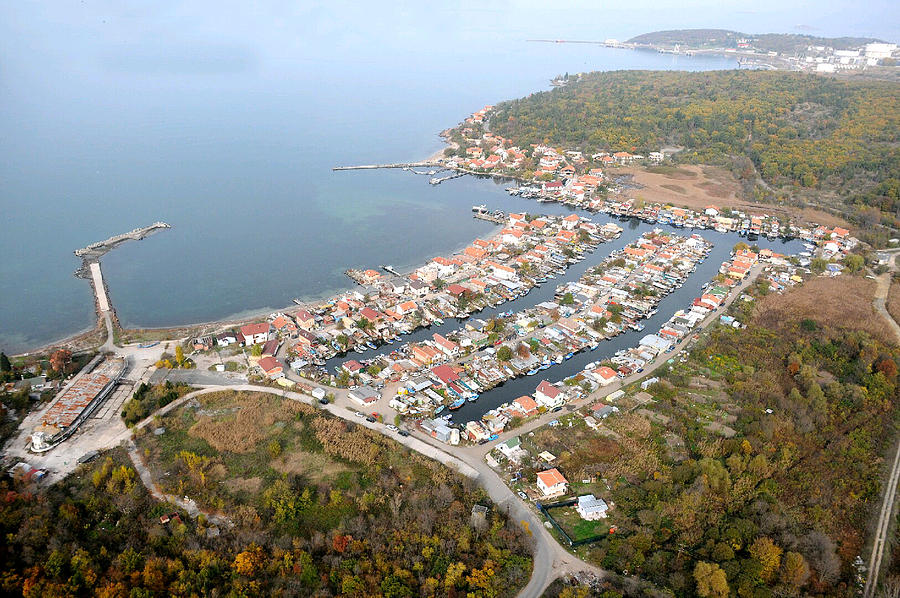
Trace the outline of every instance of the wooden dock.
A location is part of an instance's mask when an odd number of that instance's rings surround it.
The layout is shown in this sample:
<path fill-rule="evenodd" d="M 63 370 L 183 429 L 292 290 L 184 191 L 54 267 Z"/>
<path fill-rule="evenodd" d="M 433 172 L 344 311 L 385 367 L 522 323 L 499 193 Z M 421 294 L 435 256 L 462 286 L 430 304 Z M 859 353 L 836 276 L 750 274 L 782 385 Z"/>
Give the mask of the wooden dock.
<path fill-rule="evenodd" d="M 333 167 L 332 171 L 360 170 L 369 169 L 405 168 L 424 167 L 439 167 L 442 165 L 438 162 L 426 161 L 424 162 L 403 163 L 383 164 L 362 165 L 348 166 L 341 166 Z"/>

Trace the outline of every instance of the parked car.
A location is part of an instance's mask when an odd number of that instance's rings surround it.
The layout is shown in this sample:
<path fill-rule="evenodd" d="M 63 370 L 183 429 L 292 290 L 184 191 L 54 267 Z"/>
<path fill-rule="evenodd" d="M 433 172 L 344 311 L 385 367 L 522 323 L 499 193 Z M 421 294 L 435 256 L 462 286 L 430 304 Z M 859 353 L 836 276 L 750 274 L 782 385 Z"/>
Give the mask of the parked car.
<path fill-rule="evenodd" d="M 517 491 L 517 495 L 522 499 L 527 501 L 528 497 L 526 493 L 520 490 L 521 491 Z"/>
<path fill-rule="evenodd" d="M 366 420 L 371 423 L 375 423 L 377 421 L 375 417 L 370 416 L 366 416 Z"/>
<path fill-rule="evenodd" d="M 387 424 L 386 427 L 389 430 L 393 432 L 396 432 L 400 429 L 398 427 L 392 424 Z"/>
<path fill-rule="evenodd" d="M 329 400 L 326 398 L 322 398 L 318 400 L 318 401 L 320 404 L 325 405 L 329 404 Z"/>
<path fill-rule="evenodd" d="M 358 417 L 362 418 L 366 417 L 363 413 L 356 411 L 354 411 L 354 415 Z"/>
<path fill-rule="evenodd" d="M 401 436 L 406 437 L 410 435 L 410 434 L 408 431 L 404 430 L 399 430 L 398 434 Z"/>

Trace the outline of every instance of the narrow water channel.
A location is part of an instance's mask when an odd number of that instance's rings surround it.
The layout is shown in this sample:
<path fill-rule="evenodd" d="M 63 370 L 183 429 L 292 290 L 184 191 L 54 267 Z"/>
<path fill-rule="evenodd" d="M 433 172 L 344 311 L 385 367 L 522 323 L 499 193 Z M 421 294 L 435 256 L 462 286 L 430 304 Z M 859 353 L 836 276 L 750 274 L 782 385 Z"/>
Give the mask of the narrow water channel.
<path fill-rule="evenodd" d="M 544 301 L 553 300 L 558 285 L 579 279 L 587 270 L 603 261 L 614 251 L 620 249 L 644 233 L 658 228 L 670 233 L 686 236 L 697 233 L 713 244 L 709 257 L 699 265 L 682 287 L 664 298 L 659 305 L 657 314 L 643 322 L 646 328 L 640 332 L 630 330 L 602 343 L 596 351 L 583 351 L 561 364 L 555 365 L 538 375 L 516 378 L 482 394 L 476 402 L 469 402 L 453 413 L 453 421 L 460 424 L 479 419 L 489 410 L 527 394 L 531 396 L 542 379 L 555 383 L 582 370 L 586 364 L 612 357 L 619 350 L 635 346 L 644 335 L 653 333 L 679 309 L 688 308 L 694 298 L 699 295 L 703 284 L 716 275 L 722 262 L 728 258 L 734 244 L 745 239 L 734 233 L 721 233 L 711 230 L 683 229 L 661 224 L 651 225 L 634 219 L 622 220 L 612 219 L 605 214 L 570 209 L 563 206 L 550 204 L 529 211 L 533 213 L 576 213 L 600 225 L 612 221 L 624 228 L 621 237 L 601 245 L 583 261 L 568 268 L 566 273 L 530 291 L 525 297 L 477 312 L 472 317 L 488 319 L 501 312 L 526 310 Z M 430 340 L 435 332 L 446 335 L 465 324 L 455 319 L 447 319 L 443 325 L 420 329 L 402 337 L 404 343 Z M 336 366 L 350 359 L 363 360 L 390 353 L 402 343 L 394 343 L 364 352 L 353 352 L 328 360 L 326 366 L 331 373 Z M 795 254 L 802 250 L 803 244 L 798 240 L 769 240 L 762 237 L 751 243 L 784 254 Z"/>

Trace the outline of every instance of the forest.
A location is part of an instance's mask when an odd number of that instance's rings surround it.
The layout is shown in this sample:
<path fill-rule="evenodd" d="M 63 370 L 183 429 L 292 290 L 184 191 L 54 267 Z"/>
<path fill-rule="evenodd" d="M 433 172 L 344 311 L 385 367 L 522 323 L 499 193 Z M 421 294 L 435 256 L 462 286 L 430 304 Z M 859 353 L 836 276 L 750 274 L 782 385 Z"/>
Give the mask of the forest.
<path fill-rule="evenodd" d="M 162 490 L 191 497 L 204 514 L 193 520 L 182 510 L 152 499 L 123 449 L 115 449 L 39 494 L 9 479 L 1 482 L 0 530 L 5 540 L 0 549 L 0 582 L 4 593 L 31 596 L 161 596 L 180 595 L 279 596 L 296 595 L 502 597 L 513 595 L 531 576 L 529 540 L 519 526 L 506 518 L 474 483 L 374 432 L 333 417 L 310 406 L 262 393 L 220 392 L 194 400 L 157 421 L 154 429 L 136 439 L 142 456 Z M 489 507 L 484 518 L 471 515 L 475 503 Z"/>
<path fill-rule="evenodd" d="M 682 29 L 651 32 L 639 35 L 628 40 L 628 43 L 670 45 L 680 45 L 690 47 L 704 47 L 708 46 L 730 48 L 737 47 L 737 39 L 750 39 L 754 48 L 764 51 L 772 51 L 793 55 L 802 54 L 810 46 L 826 46 L 837 50 L 854 49 L 871 42 L 880 41 L 874 38 L 846 37 L 830 38 L 798 34 L 771 33 L 765 34 L 748 34 L 730 30 L 716 29 Z"/>
<path fill-rule="evenodd" d="M 587 153 L 621 150 L 645 154 L 665 147 L 682 148 L 672 156 L 675 161 L 730 166 L 754 199 L 792 204 L 812 204 L 839 212 L 864 229 L 900 229 L 900 150 L 895 143 L 900 135 L 900 90 L 895 83 L 859 80 L 852 81 L 798 73 L 733 70 L 705 72 L 624 71 L 587 74 L 577 83 L 497 105 L 490 117 L 490 130 L 523 147 L 540 142 L 568 149 L 578 148 Z"/>
<path fill-rule="evenodd" d="M 871 317 L 871 284 L 860 277 L 842 276 L 840 282 L 820 277 L 781 297 L 759 285 L 755 302 L 737 302 L 733 314 L 748 326 L 740 331 L 729 326 L 715 327 L 683 361 L 673 360 L 658 383 L 649 388 L 654 400 L 651 408 L 625 412 L 604 422 L 610 432 L 602 435 L 584 428 L 547 428 L 535 434 L 535 442 L 559 456 L 560 469 L 576 480 L 596 475 L 607 482 L 614 505 L 609 522 L 619 527 L 616 533 L 579 554 L 606 568 L 635 576 L 677 596 L 728 596 L 855 595 L 858 571 L 853 562 L 864 550 L 873 510 L 877 510 L 888 439 L 894 438 L 898 399 L 898 349 L 886 341 L 874 322 L 869 333 L 858 318 Z"/>

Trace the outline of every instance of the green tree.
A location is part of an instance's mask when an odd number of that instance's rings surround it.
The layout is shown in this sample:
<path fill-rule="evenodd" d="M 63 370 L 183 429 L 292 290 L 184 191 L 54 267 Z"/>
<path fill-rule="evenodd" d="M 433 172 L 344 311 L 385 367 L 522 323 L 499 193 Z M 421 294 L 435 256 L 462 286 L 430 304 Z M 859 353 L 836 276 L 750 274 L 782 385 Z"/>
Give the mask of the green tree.
<path fill-rule="evenodd" d="M 512 350 L 508 346 L 504 345 L 497 349 L 496 355 L 498 360 L 502 362 L 508 362 L 512 357 Z"/>
<path fill-rule="evenodd" d="M 0 372 L 12 372 L 12 367 L 10 361 L 8 357 L 4 352 L 0 352 Z"/>
<path fill-rule="evenodd" d="M 570 292 L 566 292 L 563 296 L 560 301 L 560 305 L 574 305 L 574 295 Z"/>
<path fill-rule="evenodd" d="M 775 544 L 770 538 L 762 536 L 756 539 L 749 549 L 751 555 L 761 566 L 760 576 L 763 580 L 768 582 L 779 568 L 781 561 L 782 549 Z"/>

